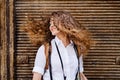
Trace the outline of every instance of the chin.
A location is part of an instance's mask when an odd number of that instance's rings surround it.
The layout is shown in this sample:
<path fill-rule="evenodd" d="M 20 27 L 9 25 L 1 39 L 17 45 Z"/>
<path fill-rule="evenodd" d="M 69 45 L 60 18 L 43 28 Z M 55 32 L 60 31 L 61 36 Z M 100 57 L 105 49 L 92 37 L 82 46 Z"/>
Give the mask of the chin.
<path fill-rule="evenodd" d="M 52 33 L 53 36 L 55 36 L 55 33 Z"/>
<path fill-rule="evenodd" d="M 55 36 L 60 32 L 52 32 L 52 35 Z"/>

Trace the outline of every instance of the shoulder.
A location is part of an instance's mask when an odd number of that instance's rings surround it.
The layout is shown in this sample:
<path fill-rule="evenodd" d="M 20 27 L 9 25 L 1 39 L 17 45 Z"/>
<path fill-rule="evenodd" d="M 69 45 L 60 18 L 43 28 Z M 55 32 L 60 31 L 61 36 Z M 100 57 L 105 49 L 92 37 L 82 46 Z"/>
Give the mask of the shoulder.
<path fill-rule="evenodd" d="M 53 43 L 55 39 L 55 38 L 51 40 L 51 43 Z"/>
<path fill-rule="evenodd" d="M 42 51 L 41 50 L 43 51 L 45 48 L 46 44 L 42 44 L 38 49 L 38 51 Z M 50 41 L 51 45 L 51 47 L 54 43 L 54 39 L 53 39 Z M 48 44 L 48 43 L 47 42 L 47 44 Z"/>
<path fill-rule="evenodd" d="M 38 49 L 38 51 L 44 50 L 44 45 L 41 45 Z"/>

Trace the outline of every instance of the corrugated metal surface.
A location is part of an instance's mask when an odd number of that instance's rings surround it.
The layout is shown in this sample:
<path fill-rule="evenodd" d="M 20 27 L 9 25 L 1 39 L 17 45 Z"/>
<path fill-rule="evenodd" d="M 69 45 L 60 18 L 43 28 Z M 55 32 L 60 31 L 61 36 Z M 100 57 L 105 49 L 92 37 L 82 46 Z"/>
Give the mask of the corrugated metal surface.
<path fill-rule="evenodd" d="M 1 12 L 0 12 L 0 54 L 1 54 Z M 0 55 L 0 65 L 1 65 L 1 55 Z M 1 11 L 1 4 L 0 4 L 0 11 Z M 0 74 L 1 74 L 1 68 L 0 68 Z M 2 76 L 0 75 L 0 77 Z M 0 2 L 1 3 L 1 2 Z"/>
<path fill-rule="evenodd" d="M 90 80 L 119 80 L 120 78 L 120 1 L 108 1 L 104 0 L 98 1 L 91 0 L 71 1 L 48 1 L 30 0 L 17 0 L 15 1 L 16 29 L 16 51 L 15 55 L 17 56 L 16 61 L 16 80 L 31 80 L 32 75 L 31 71 L 33 67 L 34 60 L 37 49 L 37 47 L 33 46 L 28 39 L 25 33 L 21 30 L 20 31 L 20 26 L 24 23 L 26 19 L 25 16 L 26 13 L 31 14 L 31 16 L 37 19 L 40 19 L 40 16 L 45 16 L 43 15 L 49 14 L 53 11 L 60 10 L 64 10 L 69 12 L 81 23 L 88 28 L 93 35 L 91 36 L 95 41 L 96 39 L 96 44 L 94 47 L 93 45 L 90 51 L 89 50 L 89 54 L 84 60 L 85 74 L 89 79 Z"/>

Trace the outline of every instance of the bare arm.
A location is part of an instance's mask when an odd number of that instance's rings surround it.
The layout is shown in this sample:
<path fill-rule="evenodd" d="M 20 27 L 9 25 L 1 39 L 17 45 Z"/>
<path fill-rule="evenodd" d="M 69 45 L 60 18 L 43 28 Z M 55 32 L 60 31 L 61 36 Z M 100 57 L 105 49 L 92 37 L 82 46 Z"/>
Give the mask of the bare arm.
<path fill-rule="evenodd" d="M 33 75 L 33 79 L 31 80 L 41 80 L 42 75 L 40 73 L 34 72 Z"/>
<path fill-rule="evenodd" d="M 81 80 L 88 80 L 85 75 L 81 72 L 80 75 Z"/>

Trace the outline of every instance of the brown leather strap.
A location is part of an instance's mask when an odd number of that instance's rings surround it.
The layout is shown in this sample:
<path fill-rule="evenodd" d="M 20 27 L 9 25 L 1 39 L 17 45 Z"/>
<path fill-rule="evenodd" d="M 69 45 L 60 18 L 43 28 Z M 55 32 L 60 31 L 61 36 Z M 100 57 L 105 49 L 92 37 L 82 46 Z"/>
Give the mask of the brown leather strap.
<path fill-rule="evenodd" d="M 51 44 L 49 43 L 45 43 L 44 46 L 45 46 L 45 50 L 46 62 L 45 69 L 48 69 L 49 62 L 49 58 L 48 60 L 49 56 L 49 50 L 51 54 Z"/>

